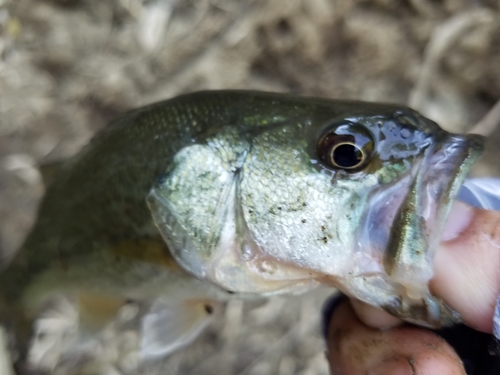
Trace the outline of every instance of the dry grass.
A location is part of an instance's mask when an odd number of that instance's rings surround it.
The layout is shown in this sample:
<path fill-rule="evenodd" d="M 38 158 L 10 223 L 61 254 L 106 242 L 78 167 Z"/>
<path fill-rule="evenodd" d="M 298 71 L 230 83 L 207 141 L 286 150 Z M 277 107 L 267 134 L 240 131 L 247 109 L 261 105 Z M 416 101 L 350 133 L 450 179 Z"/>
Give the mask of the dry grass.
<path fill-rule="evenodd" d="M 43 190 L 37 164 L 71 156 L 98 130 L 125 110 L 182 93 L 202 89 L 240 88 L 278 91 L 312 95 L 405 103 L 409 101 L 449 130 L 465 132 L 500 99 L 500 3 L 496 0 L 407 0 L 357 0 L 271 0 L 156 0 L 0 0 L 0 240 L 3 254 L 9 255 L 17 248 L 34 220 L 35 209 Z M 298 298 L 274 300 L 258 308 L 236 302 L 225 311 L 226 319 L 217 320 L 203 337 L 185 351 L 174 355 L 164 362 L 150 363 L 136 369 L 136 354 L 122 342 L 134 342 L 134 330 L 110 333 L 100 370 L 86 368 L 87 373 L 196 374 L 327 374 L 318 324 L 320 304 L 328 292 L 322 291 Z M 487 161 L 499 159 L 498 151 L 492 146 L 474 172 L 483 175 L 499 175 L 500 167 Z M 82 366 L 69 362 L 53 371 L 59 374 L 71 373 L 69 368 L 84 370 Z M 492 145 L 500 141 L 500 131 L 492 131 Z"/>

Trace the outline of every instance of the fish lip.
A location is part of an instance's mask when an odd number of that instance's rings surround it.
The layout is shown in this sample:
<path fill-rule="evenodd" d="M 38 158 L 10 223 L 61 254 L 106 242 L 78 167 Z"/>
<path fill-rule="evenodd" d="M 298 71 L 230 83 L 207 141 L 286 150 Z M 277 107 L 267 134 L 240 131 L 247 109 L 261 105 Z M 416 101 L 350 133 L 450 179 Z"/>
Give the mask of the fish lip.
<path fill-rule="evenodd" d="M 433 275 L 433 269 L 432 262 L 452 205 L 456 198 L 459 190 L 472 166 L 481 154 L 484 148 L 484 137 L 472 134 L 464 135 L 448 134 L 428 148 L 414 176 L 405 198 L 396 215 L 390 230 L 388 243 L 384 256 L 384 269 L 391 279 L 406 287 L 409 293 L 418 297 L 426 293 L 428 282 Z"/>

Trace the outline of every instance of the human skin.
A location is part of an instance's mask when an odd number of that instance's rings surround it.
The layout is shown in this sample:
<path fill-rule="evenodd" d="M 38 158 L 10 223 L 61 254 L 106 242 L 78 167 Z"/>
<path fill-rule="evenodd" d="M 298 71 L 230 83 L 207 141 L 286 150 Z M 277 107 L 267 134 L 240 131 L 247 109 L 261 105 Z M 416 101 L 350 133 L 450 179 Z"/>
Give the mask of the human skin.
<path fill-rule="evenodd" d="M 327 338 L 327 356 L 332 374 L 346 375 L 369 374 L 402 375 L 429 374 L 465 374 L 460 358 L 449 344 L 432 331 L 408 325 L 401 325 L 400 321 L 385 312 L 356 301 L 350 303 L 346 300 L 334 310 L 329 324 Z M 473 208 L 461 203 L 455 203 L 435 258 L 435 275 L 430 284 L 431 291 L 462 315 L 465 324 L 479 331 L 491 333 L 493 316 L 497 298 L 500 291 L 500 213 Z"/>

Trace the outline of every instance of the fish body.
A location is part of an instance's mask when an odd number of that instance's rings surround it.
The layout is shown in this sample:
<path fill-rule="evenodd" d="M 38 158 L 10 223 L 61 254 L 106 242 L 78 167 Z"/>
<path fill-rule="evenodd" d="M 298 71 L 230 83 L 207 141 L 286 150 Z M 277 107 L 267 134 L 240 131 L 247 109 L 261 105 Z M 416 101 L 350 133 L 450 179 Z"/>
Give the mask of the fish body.
<path fill-rule="evenodd" d="M 304 291 L 323 283 L 331 286 L 410 321 L 429 326 L 442 326 L 460 318 L 431 294 L 426 286 L 432 274 L 432 258 L 451 205 L 471 165 L 483 151 L 483 140 L 480 136 L 451 134 L 409 108 L 396 105 L 332 100 L 247 91 L 209 91 L 185 95 L 138 109 L 115 121 L 54 173 L 38 212 L 38 218 L 20 251 L 0 275 L 0 296 L 7 310 L 23 311 L 28 321 L 45 301 L 58 294 L 69 294 L 83 301 L 96 301 L 92 297 L 129 300 L 157 300 L 143 320 L 145 354 L 166 354 L 190 341 L 203 327 L 215 301 Z M 181 314 L 184 318 L 183 324 L 174 324 Z"/>

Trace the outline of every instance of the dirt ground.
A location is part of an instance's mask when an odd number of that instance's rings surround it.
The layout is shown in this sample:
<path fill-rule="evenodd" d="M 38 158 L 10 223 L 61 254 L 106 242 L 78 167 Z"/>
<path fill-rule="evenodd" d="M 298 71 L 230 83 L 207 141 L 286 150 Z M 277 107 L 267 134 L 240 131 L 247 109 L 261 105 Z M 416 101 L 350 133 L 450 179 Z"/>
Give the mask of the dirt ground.
<path fill-rule="evenodd" d="M 197 90 L 233 88 L 275 91 L 327 97 L 408 103 L 452 132 L 467 132 L 500 99 L 500 1 L 494 0 L 211 0 L 0 0 L 0 244 L 2 253 L 7 255 L 15 251 L 33 222 L 37 204 L 44 191 L 38 165 L 72 156 L 97 131 L 126 110 L 183 93 Z M 65 362 L 53 371 L 58 374 L 308 374 L 328 374 L 319 327 L 319 308 L 329 292 L 324 290 L 302 297 L 274 300 L 266 304 L 234 302 L 203 336 L 187 349 L 164 360 L 137 366 L 137 354 L 126 344 L 131 332 L 110 341 L 99 358 L 100 369 L 86 367 L 83 359 Z M 490 140 L 486 155 L 473 171 L 475 175 L 500 176 L 499 152 L 500 130 L 487 130 Z"/>

